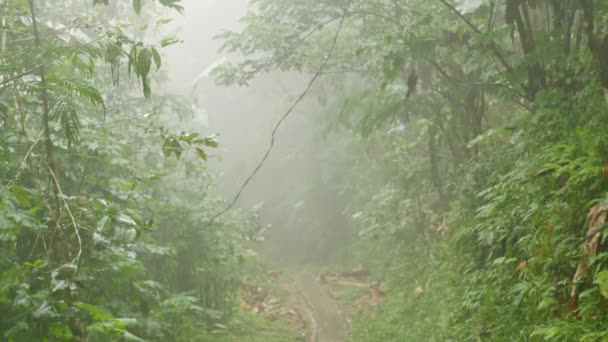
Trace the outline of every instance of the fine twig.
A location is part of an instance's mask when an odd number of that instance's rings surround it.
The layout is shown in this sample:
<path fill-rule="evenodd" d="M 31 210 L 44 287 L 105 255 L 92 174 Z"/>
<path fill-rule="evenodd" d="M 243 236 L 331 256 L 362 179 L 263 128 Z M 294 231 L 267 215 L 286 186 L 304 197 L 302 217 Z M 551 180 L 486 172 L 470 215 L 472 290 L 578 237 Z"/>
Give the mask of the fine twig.
<path fill-rule="evenodd" d="M 445 0 L 438 0 L 447 7 L 454 13 L 470 27 L 475 33 L 480 34 L 485 34 L 475 25 L 463 14 L 455 7 Z M 513 71 L 512 67 L 505 57 L 503 53 L 493 40 L 490 43 L 490 47 L 493 52 L 495 56 L 501 63 L 505 69 L 509 72 Z"/>
<path fill-rule="evenodd" d="M 57 55 L 53 58 L 46 62 L 40 64 L 24 71 L 20 73 L 0 81 L 0 88 L 8 84 L 18 80 L 24 77 L 46 68 L 58 61 L 70 53 L 67 51 Z M 91 45 L 101 40 L 102 37 L 97 37 L 89 42 L 81 44 L 82 47 L 86 47 Z M 34 41 L 36 41 L 36 34 L 34 37 Z M 38 38 L 40 35 L 38 32 Z M 76 44 L 71 46 L 77 46 Z"/>
<path fill-rule="evenodd" d="M 472 30 L 478 34 L 482 34 L 483 32 L 475 25 L 464 15 L 454 6 L 447 1 L 445 0 L 440 0 L 440 2 L 444 4 L 447 7 L 453 12 L 471 28 Z"/>
<path fill-rule="evenodd" d="M 32 68 L 25 71 L 0 82 L 0 87 L 24 77 L 29 75 L 45 67 L 46 65 L 47 64 L 43 64 Z"/>
<path fill-rule="evenodd" d="M 81 237 L 79 232 L 79 228 L 73 215 L 70 208 L 69 203 L 64 193 L 62 192 L 60 184 L 51 166 L 47 164 L 48 169 L 57 188 L 59 192 L 59 196 L 60 196 L 64 204 L 64 206 L 70 218 L 74 231 L 76 237 L 78 242 L 79 248 L 78 252 L 76 256 L 71 263 L 74 264 L 79 260 L 82 254 L 82 242 Z"/>
<path fill-rule="evenodd" d="M 608 228 L 608 223 L 606 223 L 600 227 L 595 229 L 584 237 L 585 238 L 580 239 L 577 244 L 581 244 L 586 242 L 594 238 L 596 235 L 601 233 Z"/>
<path fill-rule="evenodd" d="M 502 88 L 508 91 L 522 99 L 529 100 L 527 96 L 521 93 L 509 86 L 503 83 L 483 82 L 466 80 L 455 77 L 451 75 L 446 71 L 435 61 L 427 57 L 424 58 L 441 74 L 445 77 L 457 83 L 465 84 L 474 86 L 489 87 L 493 87 Z M 518 104 L 526 108 L 528 107 L 519 101 L 514 101 Z"/>
<path fill-rule="evenodd" d="M 42 130 L 36 139 L 32 144 L 26 153 L 26 154 L 21 162 L 18 170 L 15 176 L 5 185 L 0 189 L 0 194 L 3 193 L 11 187 L 19 178 L 25 169 L 26 167 L 26 163 L 32 152 L 35 147 L 41 139 L 44 134 Z"/>

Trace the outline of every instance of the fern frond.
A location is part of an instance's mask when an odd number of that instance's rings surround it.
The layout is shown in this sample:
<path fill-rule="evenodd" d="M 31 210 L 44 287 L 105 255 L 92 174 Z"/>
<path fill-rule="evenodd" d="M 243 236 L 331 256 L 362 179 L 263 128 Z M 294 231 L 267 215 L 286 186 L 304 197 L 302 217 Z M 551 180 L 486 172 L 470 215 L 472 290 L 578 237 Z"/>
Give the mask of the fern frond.
<path fill-rule="evenodd" d="M 68 94 L 71 96 L 77 96 L 89 102 L 93 105 L 99 106 L 105 110 L 105 102 L 100 92 L 97 88 L 86 82 L 79 80 L 62 80 L 59 87 L 55 89 L 63 93 Z"/>
<path fill-rule="evenodd" d="M 78 109 L 76 103 L 69 97 L 57 92 L 49 93 L 49 114 L 51 119 L 56 120 L 62 128 L 69 147 L 72 146 L 80 141 L 79 133 L 80 125 L 78 114 Z"/>

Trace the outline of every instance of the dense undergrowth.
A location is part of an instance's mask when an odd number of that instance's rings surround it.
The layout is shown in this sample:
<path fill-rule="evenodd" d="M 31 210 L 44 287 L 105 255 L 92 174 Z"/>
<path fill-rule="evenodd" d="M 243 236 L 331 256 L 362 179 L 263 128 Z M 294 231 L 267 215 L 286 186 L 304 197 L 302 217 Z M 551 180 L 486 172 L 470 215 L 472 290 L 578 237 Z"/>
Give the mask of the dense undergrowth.
<path fill-rule="evenodd" d="M 562 1 L 544 0 L 359 0 L 325 1 L 259 0 L 252 2 L 240 32 L 223 32 L 224 52 L 239 55 L 211 71 L 219 83 L 245 85 L 258 75 L 269 71 L 295 71 L 318 78 L 306 95 L 319 97 L 316 120 L 338 142 L 310 158 L 321 164 L 326 201 L 309 205 L 306 215 L 328 211 L 332 224 L 325 228 L 320 217 L 308 218 L 324 238 L 323 247 L 351 245 L 344 263 L 363 266 L 386 285 L 386 298 L 378 308 L 360 312 L 353 318 L 352 335 L 355 341 L 595 341 L 608 339 L 604 321 L 608 311 L 608 264 L 604 229 L 595 251 L 585 250 L 589 211 L 606 197 L 608 106 L 608 2 L 601 0 Z M 243 283 L 261 281 L 260 265 L 248 259 L 247 241 L 260 229 L 257 214 L 232 212 L 212 222 L 208 221 L 224 204 L 211 196 L 214 178 L 206 163 L 218 142 L 194 122 L 196 105 L 163 89 L 167 76 L 161 48 L 180 42 L 178 37 L 162 37 L 166 10 L 182 10 L 179 1 L 16 1 L 0 2 L 0 198 L 0 331 L 6 340 L 148 340 L 279 341 L 294 336 L 289 327 L 239 310 L 239 291 Z M 577 267 L 587 260 L 588 264 L 578 278 Z M 333 203 L 347 200 L 347 207 Z"/>
<path fill-rule="evenodd" d="M 605 98 L 598 85 L 591 81 L 574 97 L 569 97 L 558 89 L 539 93 L 534 108 L 522 111 L 505 123 L 492 129 L 476 139 L 477 154 L 467 160 L 445 179 L 447 195 L 446 211 L 427 212 L 436 217 L 427 225 L 409 227 L 405 236 L 390 235 L 361 248 L 369 253 L 355 252 L 370 269 L 378 270 L 378 276 L 389 280 L 389 300 L 376 312 L 362 315 L 355 324 L 354 339 L 365 341 L 391 340 L 400 341 L 432 340 L 437 341 L 462 340 L 523 341 L 551 340 L 568 341 L 596 341 L 606 339 L 608 332 L 601 322 L 607 311 L 606 298 L 600 291 L 598 273 L 606 269 L 606 254 L 602 241 L 597 255 L 592 256 L 592 266 L 588 275 L 581 281 L 577 303 L 572 301 L 573 278 L 582 253 L 582 240 L 587 235 L 589 210 L 605 197 L 608 185 L 603 169 L 608 151 L 602 133 L 608 126 Z M 389 204 L 407 196 L 396 191 L 372 203 L 372 218 L 388 217 L 393 209 Z M 378 255 L 376 243 L 393 253 L 381 253 L 381 259 L 370 262 L 369 255 Z"/>
<path fill-rule="evenodd" d="M 240 292 L 243 285 L 260 280 L 260 264 L 248 257 L 247 241 L 259 226 L 257 214 L 232 211 L 211 223 L 210 219 L 226 204 L 210 195 L 216 178 L 206 164 L 218 142 L 201 124 L 193 100 L 167 91 L 167 69 L 162 60 L 162 48 L 179 42 L 179 37 L 162 35 L 174 12 L 183 9 L 177 0 L 142 1 L 9 1 L 0 1 L 0 259 L 0 341 L 281 341 L 294 338 L 292 327 L 240 309 Z"/>
<path fill-rule="evenodd" d="M 225 32 L 226 50 L 243 54 L 246 62 L 221 66 L 216 71 L 223 82 L 247 82 L 251 76 L 269 69 L 318 71 L 338 25 L 328 24 L 345 18 L 336 53 L 330 61 L 321 89 L 334 89 L 320 121 L 326 123 L 335 134 L 352 134 L 349 150 L 357 167 L 341 171 L 345 181 L 335 187 L 349 194 L 351 202 L 346 214 L 351 215 L 359 236 L 343 259 L 344 264 L 363 265 L 387 283 L 387 299 L 378 309 L 358 314 L 352 323 L 354 341 L 595 341 L 608 339 L 608 332 L 603 322 L 608 313 L 605 234 L 603 230 L 596 253 L 583 252 L 590 210 L 605 198 L 608 187 L 605 170 L 608 146 L 603 132 L 608 128 L 606 42 L 606 1 L 495 1 L 371 1 L 301 2 L 258 0 L 244 20 L 247 26 L 242 32 Z M 575 277 L 578 264 L 588 258 L 589 266 L 581 277 Z"/>
<path fill-rule="evenodd" d="M 475 138 L 476 155 L 466 160 L 445 179 L 446 211 L 426 212 L 433 217 L 423 224 L 410 226 L 400 237 L 394 233 L 358 247 L 369 252 L 355 252 L 367 267 L 378 271 L 378 276 L 388 280 L 389 299 L 377 312 L 361 315 L 355 324 L 354 339 L 364 341 L 415 341 L 422 340 L 445 341 L 477 340 L 514 341 L 558 340 L 563 341 L 596 341 L 606 339 L 608 333 L 602 323 L 608 309 L 595 277 L 606 268 L 606 254 L 601 244 L 598 254 L 592 257 L 592 269 L 582 282 L 577 304 L 571 302 L 572 280 L 582 252 L 582 240 L 587 234 L 588 214 L 591 208 L 605 197 L 608 185 L 603 169 L 608 151 L 602 133 L 608 126 L 605 98 L 598 84 L 592 81 L 571 98 L 558 88 L 541 92 L 533 108 L 521 111 L 506 122 Z M 407 195 L 400 192 L 398 184 L 390 184 L 391 193 L 372 202 L 371 217 L 382 222 Z M 383 228 L 399 231 L 399 227 L 384 224 Z M 369 255 L 381 255 L 380 260 L 369 261 Z M 377 253 L 378 245 L 392 253 Z"/>

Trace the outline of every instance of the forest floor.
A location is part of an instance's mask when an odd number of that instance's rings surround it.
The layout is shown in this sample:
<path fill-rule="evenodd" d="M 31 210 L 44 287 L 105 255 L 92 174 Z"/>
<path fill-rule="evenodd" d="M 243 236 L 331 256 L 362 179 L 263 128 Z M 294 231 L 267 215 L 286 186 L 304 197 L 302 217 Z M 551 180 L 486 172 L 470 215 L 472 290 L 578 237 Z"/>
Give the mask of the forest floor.
<path fill-rule="evenodd" d="M 303 271 L 294 275 L 294 280 L 297 290 L 305 300 L 307 306 L 313 314 L 313 325 L 310 331 L 311 341 L 320 342 L 346 342 L 348 336 L 344 314 L 339 304 L 331 294 L 328 287 L 320 282 L 318 277 L 311 272 Z"/>
<path fill-rule="evenodd" d="M 351 319 L 363 311 L 368 312 L 372 311 L 384 301 L 385 289 L 382 281 L 370 281 L 366 272 L 361 269 L 342 271 L 314 271 L 303 266 L 297 267 L 289 266 L 280 271 L 272 271 L 267 274 L 270 287 L 275 290 L 270 291 L 254 287 L 246 297 L 245 306 L 248 310 L 261 314 L 273 320 L 278 320 L 289 324 L 299 335 L 298 341 L 315 342 L 349 342 Z"/>
<path fill-rule="evenodd" d="M 323 279 L 322 274 L 307 270 L 298 269 L 297 271 L 273 271 L 267 273 L 267 284 L 263 286 L 252 284 L 243 288 L 242 299 L 242 308 L 247 311 L 264 317 L 274 322 L 283 322 L 287 326 L 298 336 L 295 340 L 305 342 L 344 342 L 348 341 L 347 317 L 338 298 L 333 291 L 332 287 Z"/>
<path fill-rule="evenodd" d="M 265 277 L 267 286 L 272 289 L 267 295 L 275 297 L 276 304 L 272 304 L 273 300 L 268 298 L 260 300 L 269 302 L 268 309 L 261 308 L 260 312 L 277 311 L 279 320 L 289 323 L 292 328 L 298 332 L 300 337 L 298 341 L 315 342 L 346 342 L 351 340 L 351 328 L 352 320 L 363 312 L 374 311 L 378 305 L 383 302 L 385 289 L 383 282 L 377 279 L 372 279 L 370 274 L 360 267 L 353 269 L 345 265 L 329 265 L 321 261 L 301 260 L 285 251 L 276 252 L 267 246 L 257 249 L 262 257 L 263 263 L 268 267 Z"/>

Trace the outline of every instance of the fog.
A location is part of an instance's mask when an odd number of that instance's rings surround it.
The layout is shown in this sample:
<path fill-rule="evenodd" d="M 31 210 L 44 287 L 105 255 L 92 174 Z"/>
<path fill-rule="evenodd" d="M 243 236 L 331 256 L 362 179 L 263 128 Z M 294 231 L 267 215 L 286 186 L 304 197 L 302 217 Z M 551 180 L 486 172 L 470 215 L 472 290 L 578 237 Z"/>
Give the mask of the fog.
<path fill-rule="evenodd" d="M 321 104 L 326 90 L 316 85 L 278 130 L 277 139 L 269 158 L 239 198 L 236 207 L 244 211 L 259 210 L 261 223 L 269 227 L 261 236 L 265 242 L 254 243 L 254 248 L 266 254 L 268 259 L 299 263 L 328 261 L 348 242 L 352 232 L 345 211 L 346 205 L 345 194 L 337 192 L 334 178 L 343 175 L 338 169 L 345 166 L 347 156 L 341 156 L 345 138 L 336 134 L 324 135 L 325 125 L 321 118 L 325 108 Z M 218 172 L 217 193 L 228 202 L 236 195 L 245 180 L 254 170 L 269 146 L 272 131 L 277 122 L 303 91 L 312 75 L 279 72 L 257 76 L 248 86 L 218 86 L 207 72 L 217 63 L 232 56 L 219 52 L 223 42 L 213 38 L 224 30 L 238 30 L 241 26 L 239 20 L 247 11 L 247 0 L 210 1 L 189 0 L 184 2 L 184 14 L 174 16 L 173 29 L 184 42 L 167 49 L 167 56 L 173 87 L 184 93 L 193 91 L 200 109 L 197 113 L 197 121 L 207 123 L 202 129 L 206 135 L 217 134 L 220 147 L 209 165 Z"/>
<path fill-rule="evenodd" d="M 474 341 L 605 341 L 608 335 L 603 318 L 608 316 L 608 144 L 601 133 L 608 129 L 608 1 L 534 0 L 0 0 L 0 341 L 211 341 L 215 342 Z"/>

